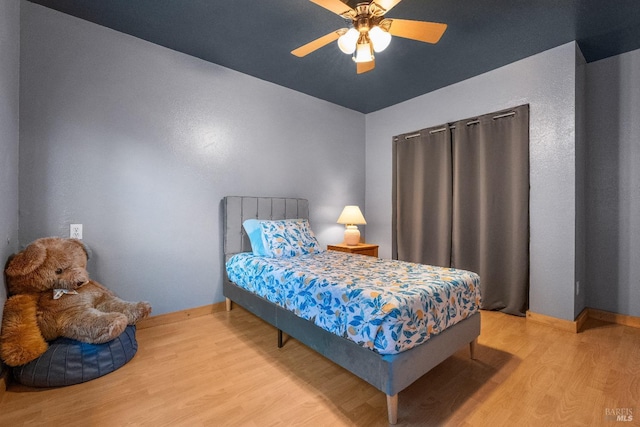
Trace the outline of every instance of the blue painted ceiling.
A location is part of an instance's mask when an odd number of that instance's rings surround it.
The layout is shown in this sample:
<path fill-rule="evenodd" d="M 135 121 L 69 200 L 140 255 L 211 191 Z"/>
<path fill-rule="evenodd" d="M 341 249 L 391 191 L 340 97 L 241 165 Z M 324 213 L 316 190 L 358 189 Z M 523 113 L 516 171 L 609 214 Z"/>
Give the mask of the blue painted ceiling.
<path fill-rule="evenodd" d="M 301 59 L 291 55 L 290 51 L 314 39 L 348 25 L 344 19 L 307 0 L 30 0 L 36 3 L 210 62 L 364 113 L 369 113 L 491 70 L 576 39 L 587 61 L 591 62 L 640 48 L 640 0 L 402 0 L 386 17 L 447 23 L 448 27 L 439 43 L 435 45 L 395 37 L 385 52 L 376 54 L 376 68 L 369 73 L 357 75 L 353 61 L 332 43 Z"/>

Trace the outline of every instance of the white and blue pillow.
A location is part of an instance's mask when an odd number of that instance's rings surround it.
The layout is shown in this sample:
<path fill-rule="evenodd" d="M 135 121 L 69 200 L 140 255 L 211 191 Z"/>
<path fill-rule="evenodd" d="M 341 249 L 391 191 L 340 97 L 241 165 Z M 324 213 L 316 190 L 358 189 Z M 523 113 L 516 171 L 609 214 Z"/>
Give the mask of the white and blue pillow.
<path fill-rule="evenodd" d="M 245 221 L 243 225 L 251 242 L 252 252 L 256 255 L 275 258 L 282 257 L 288 257 L 323 252 L 309 224 L 308 220 L 304 219 L 274 220 L 263 220 L 251 219 Z"/>

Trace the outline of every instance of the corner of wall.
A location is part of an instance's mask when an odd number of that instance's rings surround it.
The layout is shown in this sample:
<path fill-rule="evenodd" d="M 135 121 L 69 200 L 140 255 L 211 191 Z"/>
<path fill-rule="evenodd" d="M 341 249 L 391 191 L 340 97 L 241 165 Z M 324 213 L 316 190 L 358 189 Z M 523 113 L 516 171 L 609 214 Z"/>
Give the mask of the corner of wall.
<path fill-rule="evenodd" d="M 19 134 L 19 119 L 20 23 L 20 0 L 0 1 L 0 69 L 0 198 L 1 202 L 0 207 L 0 256 L 2 267 L 10 254 L 16 251 L 18 244 L 18 156 Z M 0 319 L 7 296 L 4 281 L 0 287 Z"/>
<path fill-rule="evenodd" d="M 586 61 L 577 42 L 574 47 L 576 52 L 575 63 L 575 144 L 576 148 L 575 163 L 575 262 L 574 296 L 574 318 L 578 317 L 586 307 L 587 282 L 586 267 L 586 209 L 586 170 L 587 155 L 586 114 Z"/>

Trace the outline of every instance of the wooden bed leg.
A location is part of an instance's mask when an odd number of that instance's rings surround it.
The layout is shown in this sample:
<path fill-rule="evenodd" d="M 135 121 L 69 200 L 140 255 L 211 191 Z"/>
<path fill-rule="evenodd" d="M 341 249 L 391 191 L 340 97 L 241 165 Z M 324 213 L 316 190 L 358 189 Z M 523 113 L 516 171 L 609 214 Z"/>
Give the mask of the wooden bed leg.
<path fill-rule="evenodd" d="M 470 342 L 470 358 L 474 360 L 476 359 L 475 354 L 476 347 L 477 343 L 477 338 Z"/>
<path fill-rule="evenodd" d="M 387 399 L 388 419 L 390 424 L 395 425 L 397 422 L 398 397 L 398 394 L 392 395 L 394 396 L 387 395 Z"/>
<path fill-rule="evenodd" d="M 231 311 L 232 307 L 232 302 L 230 298 L 226 298 L 225 302 L 226 306 L 226 311 Z"/>
<path fill-rule="evenodd" d="M 278 329 L 278 348 L 282 348 L 283 346 L 283 335 L 282 330 Z"/>

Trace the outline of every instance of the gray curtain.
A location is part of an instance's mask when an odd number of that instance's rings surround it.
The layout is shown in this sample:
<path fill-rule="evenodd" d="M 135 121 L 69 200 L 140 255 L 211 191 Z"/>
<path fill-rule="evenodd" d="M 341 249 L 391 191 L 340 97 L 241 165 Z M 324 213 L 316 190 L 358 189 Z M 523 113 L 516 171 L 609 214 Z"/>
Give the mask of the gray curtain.
<path fill-rule="evenodd" d="M 483 298 L 481 308 L 523 316 L 528 306 L 529 272 L 529 117 L 528 105 L 455 123 L 439 128 L 447 128 L 447 132 L 421 131 L 419 137 L 408 139 L 406 134 L 394 138 L 394 255 L 399 259 L 428 264 L 449 266 L 474 271 L 480 275 Z M 450 151 L 435 148 L 449 144 Z M 450 193 L 445 195 L 450 182 Z M 446 219 L 444 212 L 450 212 Z"/>
<path fill-rule="evenodd" d="M 477 272 L 480 276 L 483 299 L 482 309 L 499 310 L 511 314 L 524 315 L 528 304 L 529 262 L 529 131 L 528 106 L 522 106 L 508 111 L 481 117 L 476 120 L 456 122 L 453 132 L 453 168 L 454 174 L 452 236 L 452 266 Z"/>
<path fill-rule="evenodd" d="M 451 133 L 447 125 L 436 128 L 426 129 L 410 134 L 400 135 L 394 139 L 394 192 L 396 201 L 394 219 L 396 234 L 394 254 L 397 259 L 426 264 L 449 267 L 451 254 L 452 186 Z"/>

